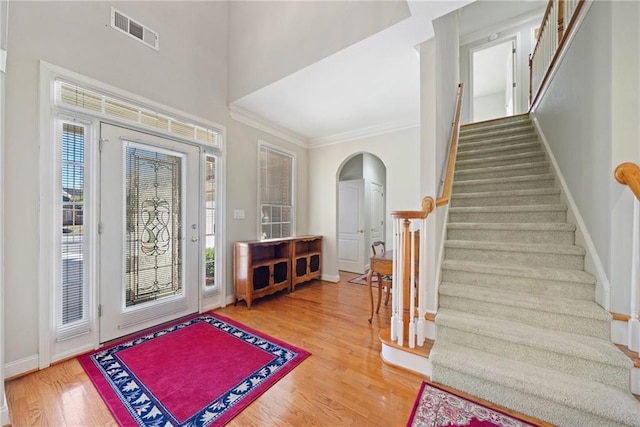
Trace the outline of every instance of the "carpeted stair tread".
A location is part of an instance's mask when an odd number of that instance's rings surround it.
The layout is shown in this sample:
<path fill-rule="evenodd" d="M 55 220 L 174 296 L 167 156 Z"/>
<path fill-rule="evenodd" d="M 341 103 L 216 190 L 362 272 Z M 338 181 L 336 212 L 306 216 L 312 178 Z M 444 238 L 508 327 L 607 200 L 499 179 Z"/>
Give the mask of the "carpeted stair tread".
<path fill-rule="evenodd" d="M 561 255 L 577 255 L 584 256 L 586 252 L 584 248 L 574 245 L 550 244 L 528 244 L 478 241 L 462 240 L 447 240 L 445 243 L 445 248 L 459 248 L 496 251 L 515 252 L 541 253 Z"/>
<path fill-rule="evenodd" d="M 545 204 L 557 204 L 561 202 L 560 196 L 561 192 L 559 188 L 549 187 L 536 188 L 513 190 L 507 190 L 487 191 L 458 193 L 452 194 L 451 201 L 451 207 L 493 206 L 505 206 Z"/>
<path fill-rule="evenodd" d="M 496 289 L 456 283 L 442 282 L 439 288 L 440 294 L 447 296 L 482 302 L 533 310 L 550 314 L 559 314 L 572 317 L 606 322 L 611 321 L 612 316 L 593 301 L 588 301 L 542 295 L 535 295 L 527 293 L 500 289 Z M 456 309 L 451 307 L 447 308 Z"/>
<path fill-rule="evenodd" d="M 505 146 L 517 143 L 534 142 L 538 140 L 536 133 L 530 132 L 532 133 L 516 134 L 507 134 L 496 137 L 494 136 L 473 138 L 472 140 L 461 138 L 458 147 L 458 153 L 466 151 L 495 146 Z"/>
<path fill-rule="evenodd" d="M 447 270 L 454 270 L 482 274 L 490 274 L 503 276 L 522 277 L 543 280 L 552 280 L 564 282 L 582 283 L 588 285 L 593 285 L 597 282 L 594 276 L 582 270 L 575 270 L 558 268 L 538 267 L 534 267 L 522 265 L 500 264 L 494 264 L 483 262 L 456 260 L 444 260 L 441 268 Z"/>
<path fill-rule="evenodd" d="M 538 347 L 556 353 L 561 353 L 577 358 L 589 360 L 618 367 L 629 368 L 633 365 L 632 361 L 614 345 L 609 341 L 589 336 L 563 331 L 551 330 L 508 320 L 488 318 L 484 316 L 443 308 L 439 310 L 435 321 L 438 326 L 443 326 L 462 330 L 476 334 L 521 344 L 532 347 Z"/>
<path fill-rule="evenodd" d="M 537 140 L 533 142 L 515 143 L 503 146 L 484 148 L 479 148 L 472 150 L 460 152 L 457 155 L 458 158 L 465 159 L 476 156 L 488 157 L 497 155 L 501 153 L 507 153 L 511 151 L 528 152 L 533 151 L 536 149 L 540 149 L 541 145 Z"/>
<path fill-rule="evenodd" d="M 481 229 L 482 230 L 500 230 L 523 231 L 575 231 L 575 225 L 566 223 L 483 223 L 461 222 L 459 223 L 449 223 L 447 226 L 448 229 L 473 230 Z"/>
<path fill-rule="evenodd" d="M 521 163 L 509 165 L 495 166 L 484 167 L 472 169 L 467 169 L 456 172 L 456 178 L 465 177 L 463 176 L 469 175 L 485 173 L 497 172 L 515 170 L 544 167 L 549 165 L 549 161 L 540 161 L 542 162 L 537 162 Z"/>
<path fill-rule="evenodd" d="M 454 207 L 450 208 L 450 214 L 455 213 L 488 213 L 486 214 L 495 213 L 531 212 L 552 212 L 550 211 L 566 212 L 568 208 L 566 204 L 547 204 L 543 205 L 531 205 L 499 206 L 480 206 L 458 207 Z"/>
<path fill-rule="evenodd" d="M 492 197 L 496 198 L 501 197 L 529 196 L 548 195 L 560 195 L 561 191 L 559 188 L 536 188 L 534 189 L 508 190 L 492 191 L 487 192 L 463 193 L 452 194 L 452 199 L 464 199 L 483 198 Z"/>
<path fill-rule="evenodd" d="M 576 418 L 582 413 L 593 414 L 601 418 L 632 426 L 638 426 L 640 418 L 640 403 L 629 392 L 591 380 L 549 369 L 545 370 L 530 364 L 447 342 L 436 343 L 429 354 L 433 364 L 491 383 L 506 390 L 494 389 L 494 396 L 480 395 L 479 397 L 491 400 L 499 404 L 504 404 L 499 397 L 509 394 L 509 390 L 515 390 L 529 395 L 561 404 L 576 411 Z M 510 404 L 511 409 L 519 410 L 534 416 L 526 401 Z M 469 393 L 474 394 L 473 380 L 468 384 L 455 384 L 458 388 Z M 586 424 L 582 421 L 574 426 L 599 427 L 604 424 Z M 571 415 L 567 414 L 562 419 L 550 419 L 551 422 L 566 422 Z M 448 384 L 436 372 L 432 380 Z"/>
<path fill-rule="evenodd" d="M 470 180 L 455 182 L 454 181 L 453 188 L 468 187 L 466 186 L 495 184 L 515 182 L 524 182 L 546 180 L 553 180 L 554 176 L 551 174 L 536 174 L 534 175 L 528 175 L 512 177 L 492 178 Z"/>
<path fill-rule="evenodd" d="M 460 170 L 464 170 L 468 168 L 476 168 L 495 164 L 498 165 L 504 165 L 513 164 L 519 162 L 523 163 L 541 160 L 547 158 L 541 146 L 528 152 L 518 153 L 488 157 L 464 159 L 457 159 L 455 167 L 456 172 Z"/>
<path fill-rule="evenodd" d="M 465 132 L 460 131 L 460 137 L 459 139 L 460 143 L 468 141 L 472 141 L 478 139 L 482 139 L 514 135 L 529 134 L 534 134 L 535 130 L 531 123 L 523 123 L 522 125 L 491 130 L 485 130 L 479 129 L 474 132 L 467 131 Z"/>
<path fill-rule="evenodd" d="M 480 132 L 494 131 L 498 130 L 507 129 L 514 127 L 526 125 L 531 125 L 531 121 L 529 117 L 520 118 L 509 120 L 500 120 L 466 124 L 461 126 L 460 131 L 460 135 L 465 135 Z"/>

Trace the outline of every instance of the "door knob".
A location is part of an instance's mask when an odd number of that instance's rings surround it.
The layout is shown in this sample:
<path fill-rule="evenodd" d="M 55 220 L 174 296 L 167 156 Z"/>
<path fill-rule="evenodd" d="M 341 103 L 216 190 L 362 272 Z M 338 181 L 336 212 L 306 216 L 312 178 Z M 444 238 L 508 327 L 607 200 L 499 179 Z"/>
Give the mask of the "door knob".
<path fill-rule="evenodd" d="M 196 242 L 198 241 L 198 237 L 196 236 L 192 236 L 191 239 L 192 242 Z"/>
<path fill-rule="evenodd" d="M 361 229 L 357 232 L 362 233 L 364 233 L 364 231 L 365 230 Z"/>

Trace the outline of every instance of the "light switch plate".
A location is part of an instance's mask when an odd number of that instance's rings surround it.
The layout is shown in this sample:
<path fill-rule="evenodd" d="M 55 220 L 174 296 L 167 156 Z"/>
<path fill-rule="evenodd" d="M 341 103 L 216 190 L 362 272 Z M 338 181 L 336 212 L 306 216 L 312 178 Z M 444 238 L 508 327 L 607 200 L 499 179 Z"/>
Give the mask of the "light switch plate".
<path fill-rule="evenodd" d="M 245 219 L 245 211 L 243 210 L 234 210 L 233 218 L 236 219 Z"/>

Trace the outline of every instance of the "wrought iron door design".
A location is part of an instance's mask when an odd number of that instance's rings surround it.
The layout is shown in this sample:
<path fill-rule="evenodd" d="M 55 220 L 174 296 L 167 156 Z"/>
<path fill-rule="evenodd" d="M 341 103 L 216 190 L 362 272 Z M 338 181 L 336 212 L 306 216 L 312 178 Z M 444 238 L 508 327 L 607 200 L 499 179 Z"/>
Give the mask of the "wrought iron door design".
<path fill-rule="evenodd" d="M 135 146 L 127 146 L 126 151 L 126 228 L 125 232 L 126 286 L 126 307 L 168 296 L 173 296 L 182 293 L 182 211 L 182 157 L 178 155 L 146 150 Z"/>

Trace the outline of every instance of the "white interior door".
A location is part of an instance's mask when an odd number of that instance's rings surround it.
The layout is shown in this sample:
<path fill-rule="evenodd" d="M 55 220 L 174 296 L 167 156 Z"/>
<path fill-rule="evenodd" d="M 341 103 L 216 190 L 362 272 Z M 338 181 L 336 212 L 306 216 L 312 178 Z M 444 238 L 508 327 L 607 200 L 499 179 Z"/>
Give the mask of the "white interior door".
<path fill-rule="evenodd" d="M 516 85 L 515 78 L 516 74 L 515 70 L 516 64 L 515 45 L 515 41 L 511 41 L 511 49 L 507 56 L 505 67 L 506 67 L 506 77 L 505 98 L 506 116 L 510 116 L 514 114 L 515 100 L 515 95 Z"/>
<path fill-rule="evenodd" d="M 364 179 L 356 180 L 340 181 L 339 186 L 338 215 L 339 219 L 338 224 L 338 239 L 339 269 L 346 271 L 364 274 L 365 260 L 365 255 L 364 242 L 365 238 L 364 229 Z"/>
<path fill-rule="evenodd" d="M 384 241 L 384 194 L 382 185 L 372 182 L 370 192 L 371 207 L 370 212 L 370 242 L 379 241 Z"/>
<path fill-rule="evenodd" d="M 199 275 L 199 202 L 199 151 L 197 147 L 107 124 L 101 124 L 100 220 L 100 341 L 103 342 L 198 311 Z"/>

